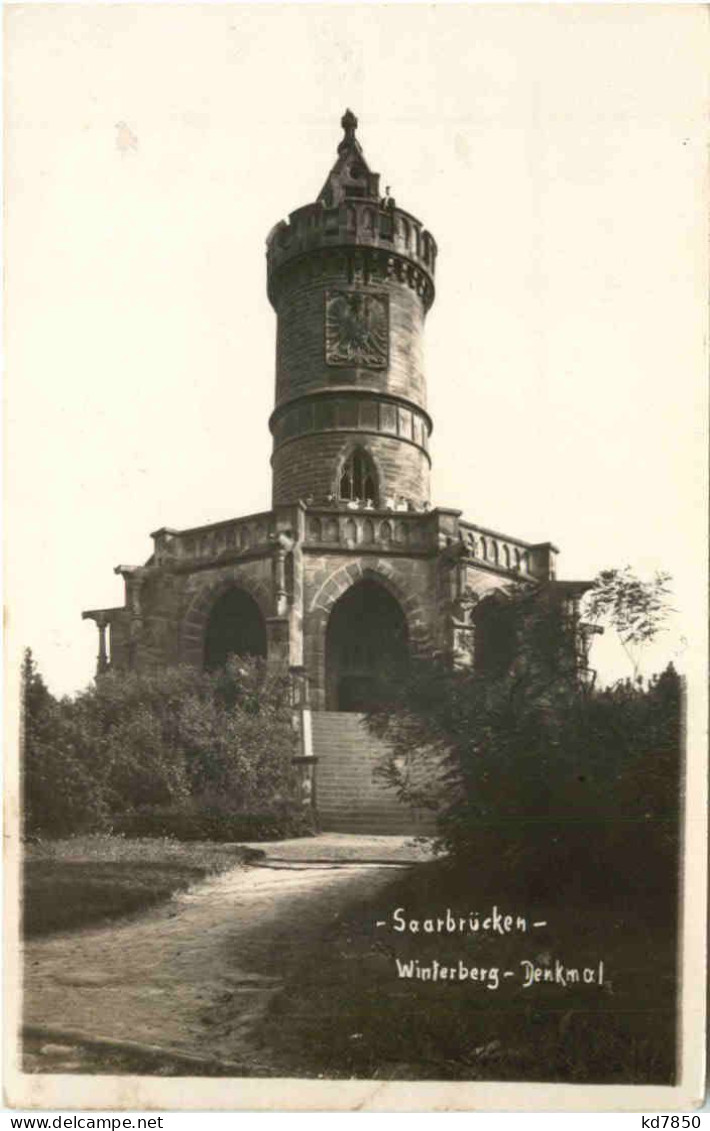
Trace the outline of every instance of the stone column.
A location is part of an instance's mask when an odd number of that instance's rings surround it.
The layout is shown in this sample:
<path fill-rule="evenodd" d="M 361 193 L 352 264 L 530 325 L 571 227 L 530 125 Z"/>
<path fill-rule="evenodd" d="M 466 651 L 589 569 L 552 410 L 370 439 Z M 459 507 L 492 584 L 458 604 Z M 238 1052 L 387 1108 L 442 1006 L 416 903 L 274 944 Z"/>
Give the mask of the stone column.
<path fill-rule="evenodd" d="M 87 610 L 82 613 L 82 619 L 87 620 L 91 620 L 96 624 L 99 635 L 99 650 L 97 658 L 96 676 L 101 675 L 109 669 L 110 663 L 106 640 L 106 629 L 110 625 L 111 620 L 107 610 Z"/>
<path fill-rule="evenodd" d="M 119 565 L 114 568 L 115 573 L 123 577 L 125 588 L 125 606 L 128 616 L 128 633 L 127 649 L 129 670 L 140 669 L 145 645 L 143 615 L 141 593 L 146 568 L 138 566 Z"/>
<path fill-rule="evenodd" d="M 272 564 L 273 601 L 274 612 L 277 617 L 283 617 L 287 615 L 291 596 L 288 591 L 286 571 L 286 563 L 287 555 L 293 552 L 294 539 L 289 528 L 278 531 L 275 535 L 271 535 L 274 544 Z"/>
<path fill-rule="evenodd" d="M 267 646 L 267 662 L 270 668 L 275 669 L 288 667 L 289 657 L 289 616 L 274 616 L 266 618 Z"/>
<path fill-rule="evenodd" d="M 277 616 L 283 616 L 287 613 L 288 601 L 286 583 L 286 573 L 285 569 L 286 551 L 283 545 L 278 544 L 274 556 L 274 582 L 275 604 L 276 612 Z"/>
<path fill-rule="evenodd" d="M 103 616 L 96 616 L 95 623 L 97 624 L 99 635 L 99 650 L 97 660 L 97 675 L 102 674 L 108 670 L 109 666 L 109 661 L 106 642 L 106 630 L 109 624 L 107 618 Z"/>
<path fill-rule="evenodd" d="M 292 761 L 298 773 L 300 798 L 304 807 L 316 810 L 316 769 L 318 759 L 313 755 L 311 713 L 309 698 L 309 683 L 305 668 L 301 666 L 291 666 L 289 670 L 291 678 L 293 722 L 298 742 L 298 753 Z"/>

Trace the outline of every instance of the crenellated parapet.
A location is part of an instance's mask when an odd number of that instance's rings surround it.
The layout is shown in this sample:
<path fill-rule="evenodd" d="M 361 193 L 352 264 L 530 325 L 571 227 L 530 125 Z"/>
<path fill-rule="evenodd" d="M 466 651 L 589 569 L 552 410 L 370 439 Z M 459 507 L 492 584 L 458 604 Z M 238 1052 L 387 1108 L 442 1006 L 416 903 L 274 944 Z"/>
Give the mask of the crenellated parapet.
<path fill-rule="evenodd" d="M 281 273 L 286 266 L 315 252 L 338 249 L 344 258 L 345 272 L 351 282 L 367 282 L 392 279 L 409 286 L 419 294 L 427 311 L 435 298 L 434 280 L 437 246 L 433 237 L 414 216 L 395 206 L 374 200 L 347 200 L 333 207 L 327 207 L 320 201 L 299 208 L 273 228 L 267 239 L 268 296 L 273 306 L 277 305 Z"/>

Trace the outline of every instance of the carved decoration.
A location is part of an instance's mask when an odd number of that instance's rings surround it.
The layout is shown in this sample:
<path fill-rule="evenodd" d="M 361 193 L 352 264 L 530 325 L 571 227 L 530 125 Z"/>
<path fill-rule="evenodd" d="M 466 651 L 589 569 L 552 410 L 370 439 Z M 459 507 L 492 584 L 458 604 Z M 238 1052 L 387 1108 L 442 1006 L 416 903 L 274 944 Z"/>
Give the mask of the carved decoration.
<path fill-rule="evenodd" d="M 472 628 L 468 626 L 463 627 L 458 625 L 454 627 L 453 638 L 453 645 L 454 661 L 457 667 L 471 667 L 473 663 L 474 651 L 474 637 Z"/>
<path fill-rule="evenodd" d="M 454 619 L 458 624 L 469 626 L 472 624 L 473 614 L 476 606 L 479 602 L 480 598 L 471 588 L 467 586 L 458 598 L 454 601 L 452 610 Z"/>
<path fill-rule="evenodd" d="M 389 319 L 388 296 L 384 294 L 363 293 L 356 291 L 327 291 L 325 297 L 325 346 L 326 362 L 331 365 L 350 366 L 361 366 L 369 368 L 386 368 L 388 363 L 389 335 Z"/>

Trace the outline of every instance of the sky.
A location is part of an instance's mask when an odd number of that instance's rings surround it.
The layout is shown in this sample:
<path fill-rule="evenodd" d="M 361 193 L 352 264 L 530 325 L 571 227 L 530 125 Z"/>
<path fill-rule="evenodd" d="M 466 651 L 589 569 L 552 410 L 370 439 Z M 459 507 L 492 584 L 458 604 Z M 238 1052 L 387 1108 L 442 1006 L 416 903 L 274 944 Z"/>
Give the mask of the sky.
<path fill-rule="evenodd" d="M 122 582 L 113 567 L 144 562 L 151 552 L 150 532 L 165 525 L 182 528 L 263 510 L 270 504 L 268 415 L 273 405 L 275 318 L 265 294 L 265 237 L 276 222 L 315 198 L 336 155 L 342 111 L 353 108 L 366 157 L 401 206 L 418 216 L 438 240 L 437 295 L 426 329 L 434 504 L 460 508 L 469 520 L 529 541 L 552 540 L 560 549 L 558 576 L 586 580 L 605 568 L 630 566 L 646 579 L 660 568 L 673 574 L 675 615 L 645 662 L 650 671 L 671 659 L 683 670 L 704 667 L 706 622 L 707 411 L 706 370 L 707 15 L 703 6 L 635 5 L 454 6 L 20 5 L 6 9 L 6 493 L 6 613 L 10 627 L 9 663 L 29 644 L 52 691 L 70 694 L 92 679 L 97 645 L 95 627 L 81 620 L 81 610 L 123 604 Z M 594 648 L 601 679 L 630 675 L 628 662 L 609 633 Z"/>

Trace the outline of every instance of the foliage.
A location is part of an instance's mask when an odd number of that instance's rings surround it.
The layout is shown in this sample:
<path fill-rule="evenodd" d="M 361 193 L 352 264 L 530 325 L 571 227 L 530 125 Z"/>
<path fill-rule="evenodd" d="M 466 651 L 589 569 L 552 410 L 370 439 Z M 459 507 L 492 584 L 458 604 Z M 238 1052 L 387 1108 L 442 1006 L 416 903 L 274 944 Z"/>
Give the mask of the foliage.
<path fill-rule="evenodd" d="M 593 623 L 605 623 L 615 631 L 633 666 L 634 676 L 638 675 L 641 650 L 663 630 L 663 625 L 672 609 L 668 601 L 670 593 L 670 574 L 658 570 L 650 581 L 642 581 L 628 566 L 621 569 L 609 569 L 600 572 L 585 599 L 584 617 Z"/>
<path fill-rule="evenodd" d="M 289 804 L 294 794 L 292 760 L 295 739 L 290 712 L 287 676 L 270 672 L 262 660 L 231 658 L 225 668 L 208 674 L 188 667 L 161 668 L 139 673 L 108 672 L 78 696 L 56 701 L 46 689 L 28 653 L 24 673 L 24 805 L 26 832 L 47 834 L 106 829 L 132 811 L 179 809 L 197 804 L 230 812 L 262 811 Z"/>
<path fill-rule="evenodd" d="M 49 835 L 83 828 L 93 824 L 98 827 L 106 816 L 101 795 L 94 785 L 92 768 L 84 759 L 75 719 L 64 701 L 58 701 L 51 695 L 38 671 L 30 649 L 26 649 L 22 671 L 23 708 L 22 713 L 22 773 L 23 815 L 26 831 L 36 832 L 41 829 Z"/>
<path fill-rule="evenodd" d="M 648 683 L 627 681 L 601 691 L 585 690 L 575 681 L 573 668 L 536 661 L 542 655 L 555 655 L 554 638 L 567 630 L 555 607 L 540 610 L 534 622 L 533 644 L 505 669 L 481 670 L 459 669 L 442 660 L 414 660 L 405 677 L 390 686 L 388 701 L 371 713 L 367 722 L 392 751 L 380 771 L 404 801 L 437 810 L 440 846 L 459 858 L 476 859 L 488 851 L 506 854 L 510 863 L 520 863 L 521 827 L 555 823 L 567 848 L 556 855 L 561 871 L 569 870 L 575 830 L 585 829 L 574 850 L 589 855 L 598 849 L 603 858 L 615 837 L 620 847 L 628 822 L 648 822 L 658 860 L 672 868 L 677 848 L 677 820 L 680 762 L 680 681 L 672 666 Z M 640 866 L 639 883 L 647 880 Z"/>
<path fill-rule="evenodd" d="M 564 713 L 579 699 L 574 644 L 564 607 L 555 602 L 530 600 L 510 594 L 496 606 L 489 606 L 485 619 L 485 663 L 478 654 L 474 668 L 453 666 L 447 658 L 416 658 L 392 677 L 382 704 L 369 713 L 368 724 L 391 748 L 391 756 L 380 772 L 399 791 L 403 800 L 438 810 L 444 816 L 454 814 L 461 804 L 472 805 L 476 823 L 502 820 L 509 813 L 518 817 L 545 809 L 551 774 L 547 771 L 561 740 L 560 729 Z M 496 648 L 496 630 L 500 623 L 506 648 Z"/>
<path fill-rule="evenodd" d="M 204 841 L 228 843 L 243 841 L 265 841 L 311 835 L 315 832 L 311 811 L 288 802 L 268 809 L 243 812 L 236 812 L 224 805 L 220 806 L 201 801 L 174 808 L 145 808 L 126 813 L 114 821 L 114 830 L 130 837 L 173 838 L 182 842 L 195 842 Z"/>

